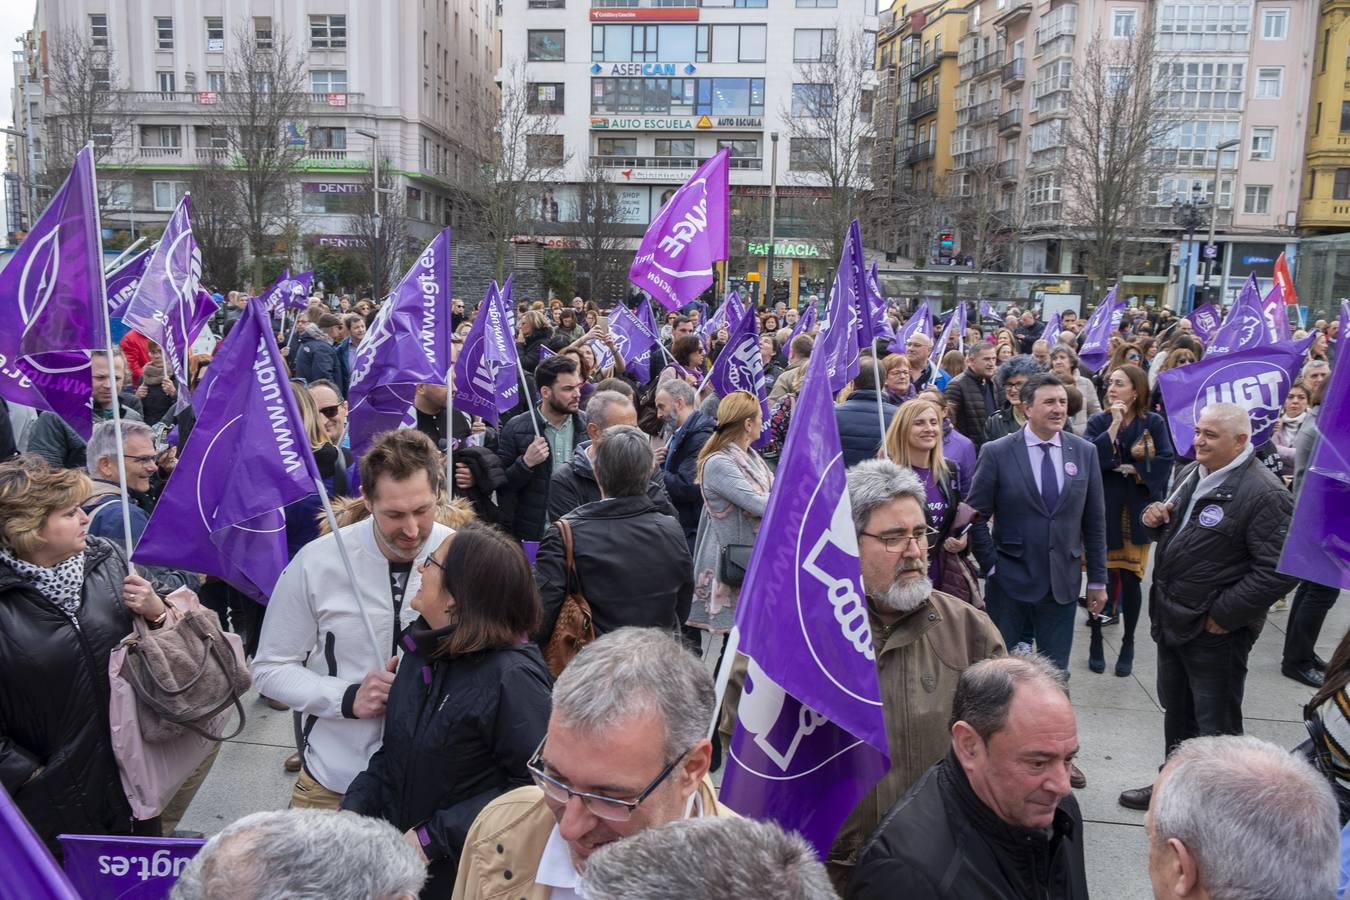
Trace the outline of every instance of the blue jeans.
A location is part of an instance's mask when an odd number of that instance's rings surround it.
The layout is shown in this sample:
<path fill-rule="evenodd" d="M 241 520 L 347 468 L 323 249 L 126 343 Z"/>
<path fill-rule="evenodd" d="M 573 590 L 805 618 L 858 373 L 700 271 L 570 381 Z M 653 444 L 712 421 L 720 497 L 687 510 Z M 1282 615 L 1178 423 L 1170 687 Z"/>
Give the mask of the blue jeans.
<path fill-rule="evenodd" d="M 1009 651 L 1028 634 L 1034 635 L 1036 651 L 1047 657 L 1059 668 L 1067 673 L 1076 616 L 1076 603 L 1059 604 L 1049 592 L 1038 601 L 1027 601 L 1013 598 L 1004 593 L 995 574 L 986 583 L 986 599 L 987 611 L 1002 636 Z"/>

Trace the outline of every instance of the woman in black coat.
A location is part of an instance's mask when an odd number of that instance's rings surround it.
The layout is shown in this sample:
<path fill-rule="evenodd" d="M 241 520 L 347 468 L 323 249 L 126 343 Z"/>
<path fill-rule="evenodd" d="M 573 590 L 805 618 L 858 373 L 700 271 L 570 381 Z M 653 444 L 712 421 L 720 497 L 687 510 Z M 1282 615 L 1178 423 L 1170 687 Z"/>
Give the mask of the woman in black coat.
<path fill-rule="evenodd" d="M 31 455 L 0 464 L 0 781 L 35 831 L 59 859 L 58 834 L 131 834 L 134 825 L 112 748 L 109 720 L 110 691 L 107 665 L 112 649 L 133 630 L 133 614 L 143 615 L 154 626 L 163 621 L 164 605 L 145 579 L 130 573 L 123 551 L 115 543 L 86 535 L 89 518 L 80 507 L 91 491 L 87 475 L 77 470 L 53 469 Z"/>
<path fill-rule="evenodd" d="M 1106 411 L 1090 417 L 1083 436 L 1096 445 L 1102 473 L 1108 553 L 1109 596 L 1107 611 L 1100 616 L 1089 615 L 1090 634 L 1089 667 L 1097 674 L 1105 670 L 1101 626 L 1118 615 L 1123 616 L 1124 626 L 1115 674 L 1122 677 L 1131 675 L 1134 646 L 1134 634 L 1142 606 L 1141 585 L 1153 537 L 1141 520 L 1143 509 L 1152 502 L 1165 500 L 1174 454 L 1167 423 L 1159 414 L 1149 411 L 1150 398 L 1147 377 L 1141 367 L 1128 363 L 1113 370 L 1106 380 Z"/>
<path fill-rule="evenodd" d="M 544 738 L 551 709 L 552 680 L 538 648 L 525 641 L 539 619 L 541 603 L 521 547 L 503 533 L 484 525 L 470 524 L 456 532 L 419 563 L 423 583 L 411 606 L 422 615 L 401 637 L 404 653 L 388 698 L 382 745 L 345 793 L 341 808 L 389 820 L 422 854 L 428 865 L 428 880 L 421 897 L 451 897 L 464 838 L 477 815 L 495 797 L 532 781 L 525 765 Z"/>

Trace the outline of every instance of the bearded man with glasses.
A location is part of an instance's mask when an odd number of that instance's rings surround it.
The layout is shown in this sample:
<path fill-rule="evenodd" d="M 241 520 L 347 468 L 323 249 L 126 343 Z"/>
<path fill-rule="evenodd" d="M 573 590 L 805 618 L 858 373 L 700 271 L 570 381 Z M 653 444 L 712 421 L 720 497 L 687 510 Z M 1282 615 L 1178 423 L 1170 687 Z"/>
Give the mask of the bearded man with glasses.
<path fill-rule="evenodd" d="M 552 711 L 545 739 L 527 765 L 535 785 L 518 789 L 491 802 L 475 820 L 465 840 L 454 892 L 455 900 L 495 896 L 541 900 L 571 900 L 578 897 L 579 876 L 591 854 L 600 847 L 650 828 L 688 817 L 736 815 L 718 803 L 708 773 L 712 749 L 706 733 L 713 713 L 714 691 L 709 671 L 667 631 L 628 627 L 607 633 L 583 650 L 564 671 L 554 687 Z"/>

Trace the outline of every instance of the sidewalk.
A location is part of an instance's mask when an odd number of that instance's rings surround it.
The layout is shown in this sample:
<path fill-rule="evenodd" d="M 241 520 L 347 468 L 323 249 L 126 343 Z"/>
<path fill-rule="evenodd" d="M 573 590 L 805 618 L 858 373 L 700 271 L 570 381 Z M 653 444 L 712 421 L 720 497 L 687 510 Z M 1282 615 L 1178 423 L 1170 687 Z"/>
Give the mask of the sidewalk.
<path fill-rule="evenodd" d="M 1151 900 L 1143 814 L 1121 808 L 1116 801 L 1119 791 L 1152 783 L 1163 752 L 1162 716 L 1154 684 L 1156 655 L 1144 621 L 1139 626 L 1134 675 L 1123 680 L 1112 675 L 1121 626 L 1107 628 L 1107 673 L 1097 676 L 1086 668 L 1087 631 L 1080 623 L 1071 662 L 1073 701 L 1077 711 L 1081 746 L 1079 765 L 1088 778 L 1088 787 L 1077 794 L 1086 820 L 1088 880 L 1093 896 L 1107 900 Z M 249 721 L 242 735 L 223 746 L 213 769 L 179 827 L 213 834 L 235 819 L 252 812 L 286 807 L 294 777 L 284 772 L 281 763 L 294 749 L 291 713 L 272 711 L 253 693 L 245 703 Z M 1273 611 L 1252 653 L 1244 707 L 1247 732 L 1291 748 L 1307 737 L 1301 722 L 1301 708 L 1313 691 L 1279 675 L 1279 661 L 1288 611 Z M 1318 653 L 1327 660 L 1350 623 L 1350 605 L 1337 604 L 1326 621 Z"/>

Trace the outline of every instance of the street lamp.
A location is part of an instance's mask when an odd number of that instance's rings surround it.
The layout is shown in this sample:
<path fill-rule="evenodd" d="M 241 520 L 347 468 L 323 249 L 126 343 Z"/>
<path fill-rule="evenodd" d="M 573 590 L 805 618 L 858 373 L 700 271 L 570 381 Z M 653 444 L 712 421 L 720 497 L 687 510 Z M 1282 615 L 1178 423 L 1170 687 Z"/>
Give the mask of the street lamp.
<path fill-rule="evenodd" d="M 1234 138 L 1217 145 L 1211 208 L 1207 246 L 1214 246 L 1220 188 L 1220 167 L 1223 153 L 1239 145 L 1241 140 Z M 1203 288 L 1207 300 L 1212 273 L 1217 264 L 1217 251 L 1207 261 L 1203 282 Z"/>
<path fill-rule="evenodd" d="M 762 290 L 761 295 L 765 307 L 772 309 L 774 300 L 774 265 L 776 234 L 775 228 L 776 222 L 776 196 L 777 162 L 779 133 L 775 131 L 770 134 L 771 146 L 771 173 L 769 219 L 769 243 L 767 255 L 767 266 L 766 293 Z"/>
<path fill-rule="evenodd" d="M 379 245 L 381 238 L 380 192 L 378 146 L 378 133 L 363 129 L 354 129 L 355 133 L 372 140 L 372 178 L 373 211 L 372 220 L 374 232 L 372 240 L 372 287 L 377 303 L 382 292 L 383 282 L 379 272 L 381 259 Z"/>
<path fill-rule="evenodd" d="M 1206 217 L 1205 207 L 1208 205 L 1201 195 L 1201 188 L 1198 183 L 1192 185 L 1191 198 L 1186 204 L 1174 199 L 1172 206 L 1172 221 L 1186 233 L 1187 248 L 1180 281 L 1180 296 L 1178 302 L 1178 312 L 1184 315 L 1190 312 L 1192 305 L 1190 299 L 1190 268 L 1193 251 L 1194 232 L 1204 225 Z"/>

